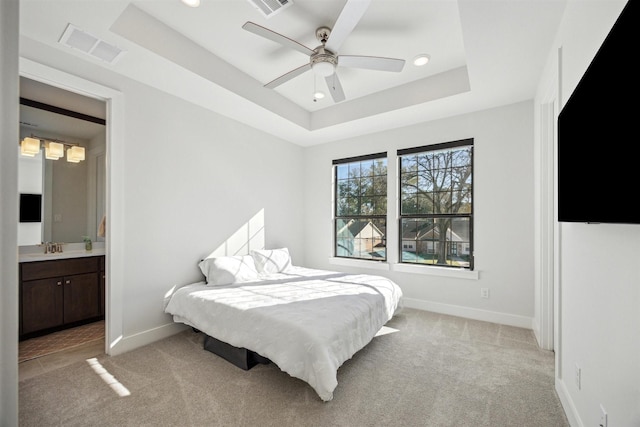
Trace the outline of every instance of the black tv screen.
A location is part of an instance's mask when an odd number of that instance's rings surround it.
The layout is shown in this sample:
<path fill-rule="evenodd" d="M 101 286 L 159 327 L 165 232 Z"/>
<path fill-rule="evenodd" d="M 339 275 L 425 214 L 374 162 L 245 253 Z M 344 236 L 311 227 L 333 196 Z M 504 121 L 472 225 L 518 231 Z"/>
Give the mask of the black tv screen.
<path fill-rule="evenodd" d="M 41 208 L 42 194 L 32 194 L 20 193 L 19 221 L 23 223 L 28 222 L 41 222 Z"/>
<path fill-rule="evenodd" d="M 640 25 L 631 20 L 637 16 L 638 1 L 629 0 L 588 68 L 558 116 L 558 188 L 558 220 L 562 222 L 613 223 L 640 224 L 640 210 L 636 207 L 639 193 L 640 181 L 640 143 L 636 134 L 640 118 L 638 106 L 638 81 L 640 77 L 637 67 L 633 64 Z"/>

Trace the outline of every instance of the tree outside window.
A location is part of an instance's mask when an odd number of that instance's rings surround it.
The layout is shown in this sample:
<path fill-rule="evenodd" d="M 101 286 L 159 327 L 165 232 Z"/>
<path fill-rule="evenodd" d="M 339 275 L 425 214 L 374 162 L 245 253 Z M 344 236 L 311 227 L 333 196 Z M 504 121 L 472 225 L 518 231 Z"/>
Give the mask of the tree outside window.
<path fill-rule="evenodd" d="M 399 228 L 400 246 L 400 262 L 405 263 L 431 265 L 473 269 L 473 139 L 467 139 L 448 143 L 398 150 L 400 166 L 400 223 Z"/>
<path fill-rule="evenodd" d="M 338 160 L 334 160 L 335 195 L 334 236 L 335 245 L 334 249 L 336 257 L 341 257 L 374 260 L 386 260 L 386 226 L 387 204 L 387 163 L 386 152 L 364 156 Z"/>

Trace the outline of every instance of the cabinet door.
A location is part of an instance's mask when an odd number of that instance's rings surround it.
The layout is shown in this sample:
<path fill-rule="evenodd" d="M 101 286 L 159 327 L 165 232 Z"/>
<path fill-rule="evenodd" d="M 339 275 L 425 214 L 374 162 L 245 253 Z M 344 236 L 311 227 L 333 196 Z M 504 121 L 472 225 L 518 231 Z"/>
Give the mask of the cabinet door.
<path fill-rule="evenodd" d="M 62 325 L 63 321 L 63 278 L 52 278 L 22 282 L 22 333 L 27 333 Z"/>
<path fill-rule="evenodd" d="M 69 276 L 65 276 L 64 281 L 64 323 L 69 323 L 99 316 L 100 314 L 99 281 L 98 272 Z"/>
<path fill-rule="evenodd" d="M 105 284 L 106 282 L 106 278 L 105 271 L 100 271 L 100 315 L 103 316 L 105 315 L 105 306 L 106 292 L 106 288 Z"/>

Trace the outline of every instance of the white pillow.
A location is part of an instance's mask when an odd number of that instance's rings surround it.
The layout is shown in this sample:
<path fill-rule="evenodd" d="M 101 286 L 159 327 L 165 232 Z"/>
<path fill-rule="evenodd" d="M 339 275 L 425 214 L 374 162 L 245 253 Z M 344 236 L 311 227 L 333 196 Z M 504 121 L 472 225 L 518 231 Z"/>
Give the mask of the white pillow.
<path fill-rule="evenodd" d="M 253 257 L 249 255 L 231 256 L 207 258 L 201 261 L 198 265 L 205 276 L 208 285 L 217 286 L 245 282 L 258 279 L 259 275 L 256 269 Z"/>
<path fill-rule="evenodd" d="M 287 269 L 292 265 L 290 255 L 287 248 L 280 248 L 282 249 L 264 250 L 252 250 L 250 253 L 254 260 L 257 271 L 261 274 L 270 274 L 282 272 Z"/>

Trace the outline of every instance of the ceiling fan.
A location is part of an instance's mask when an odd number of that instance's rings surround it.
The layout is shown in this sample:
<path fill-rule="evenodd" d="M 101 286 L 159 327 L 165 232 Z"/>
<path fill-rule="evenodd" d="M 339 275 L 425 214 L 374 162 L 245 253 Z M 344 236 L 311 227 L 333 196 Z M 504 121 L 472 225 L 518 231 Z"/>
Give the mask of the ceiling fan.
<path fill-rule="evenodd" d="M 405 61 L 401 59 L 381 57 L 348 55 L 338 55 L 339 48 L 361 19 L 372 0 L 347 0 L 332 29 L 324 26 L 316 29 L 316 37 L 321 44 L 313 50 L 294 40 L 252 22 L 247 22 L 241 27 L 250 32 L 298 51 L 309 56 L 309 62 L 288 72 L 266 84 L 266 88 L 274 88 L 310 70 L 324 78 L 335 103 L 345 100 L 345 96 L 336 71 L 337 66 L 384 71 L 397 72 L 402 71 Z"/>

